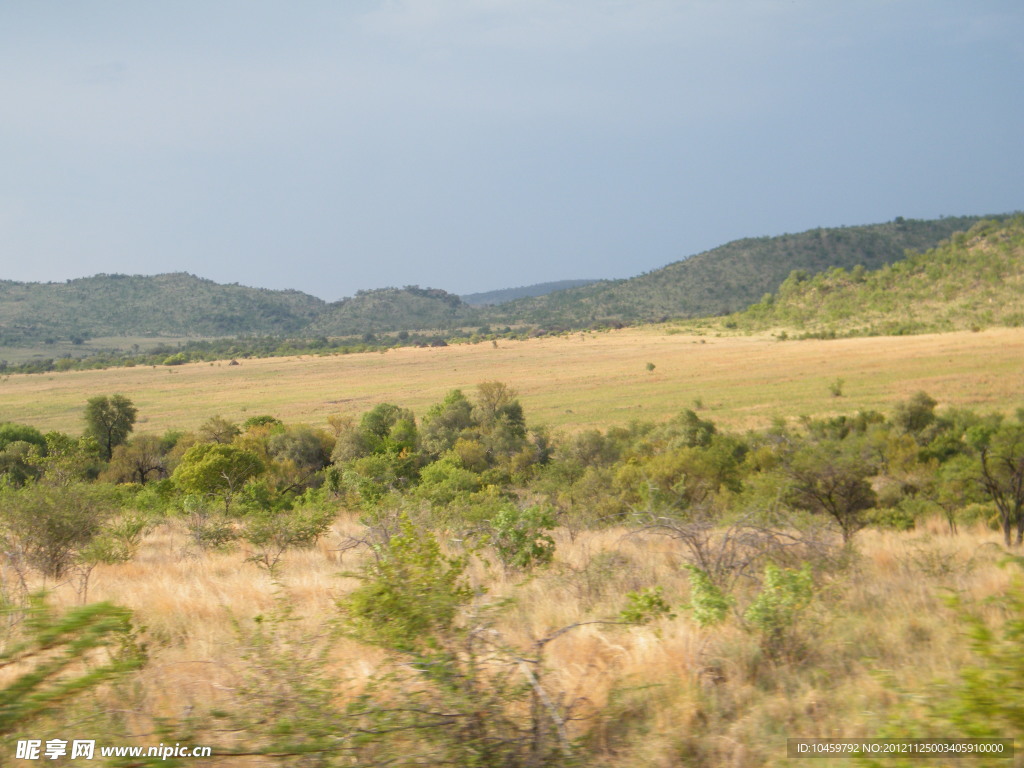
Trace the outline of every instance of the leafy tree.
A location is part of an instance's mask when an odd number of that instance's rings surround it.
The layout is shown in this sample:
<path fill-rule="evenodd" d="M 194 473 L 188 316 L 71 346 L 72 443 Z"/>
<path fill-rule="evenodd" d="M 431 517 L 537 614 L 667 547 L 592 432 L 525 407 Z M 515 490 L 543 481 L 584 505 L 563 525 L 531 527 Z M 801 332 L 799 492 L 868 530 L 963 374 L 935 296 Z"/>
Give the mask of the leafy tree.
<path fill-rule="evenodd" d="M 810 567 L 806 564 L 799 570 L 780 568 L 769 562 L 765 567 L 762 589 L 748 607 L 744 614 L 745 621 L 760 633 L 762 646 L 771 657 L 779 657 L 793 652 L 794 633 L 799 615 L 808 607 L 813 596 L 814 584 Z"/>
<path fill-rule="evenodd" d="M 36 479 L 40 473 L 38 466 L 39 448 L 35 444 L 19 440 L 6 443 L 0 451 L 0 476 L 14 486 L 20 487 L 30 480 Z"/>
<path fill-rule="evenodd" d="M 164 440 L 156 435 L 139 435 L 128 442 L 116 447 L 107 470 L 102 476 L 115 482 L 130 482 L 144 484 L 153 479 L 167 476 L 167 460 Z"/>
<path fill-rule="evenodd" d="M 1014 543 L 1019 547 L 1024 541 L 1024 424 L 1010 424 L 1002 427 L 979 445 L 980 473 L 980 482 L 986 493 L 997 507 L 1006 545 L 1010 546 Z M 1012 534 L 1015 528 L 1016 532 L 1015 540 Z"/>
<path fill-rule="evenodd" d="M 82 484 L 71 484 L 64 486 L 36 484 L 19 490 L 8 489 L 1 494 L 5 513 L 0 526 L 0 536 L 4 549 L 16 567 L 27 566 L 35 569 L 48 578 L 60 578 L 71 568 L 80 552 L 103 530 L 104 523 L 113 515 L 114 506 L 101 490 Z"/>
<path fill-rule="evenodd" d="M 924 392 L 918 392 L 907 401 L 897 404 L 893 417 L 894 424 L 906 433 L 918 436 L 928 427 L 934 423 L 936 419 L 935 413 L 936 401 Z"/>
<path fill-rule="evenodd" d="M 111 458 L 115 447 L 125 442 L 132 431 L 137 417 L 137 410 L 130 399 L 120 394 L 109 396 L 98 396 L 88 399 L 85 412 L 86 434 L 96 439 L 101 448 L 103 458 L 108 462 Z"/>
<path fill-rule="evenodd" d="M 852 440 L 838 441 L 828 440 L 805 446 L 796 452 L 789 465 L 789 475 L 792 487 L 791 500 L 795 506 L 816 513 L 828 514 L 839 525 L 844 543 L 849 544 L 856 533 L 869 523 L 865 513 L 875 505 L 876 497 L 868 479 L 874 472 L 874 468 L 860 453 L 858 444 Z"/>
<path fill-rule="evenodd" d="M 435 538 L 427 532 L 418 530 L 403 515 L 400 534 L 391 538 L 389 545 L 379 558 L 366 566 L 362 574 L 363 583 L 340 603 L 348 625 L 355 636 L 367 643 L 417 655 L 428 654 L 438 648 L 441 638 L 454 632 L 460 609 L 472 599 L 474 593 L 464 574 L 468 564 L 464 558 L 451 558 L 443 555 Z"/>
<path fill-rule="evenodd" d="M 425 451 L 434 456 L 439 456 L 452 448 L 457 440 L 477 427 L 478 423 L 473 416 L 473 406 L 460 390 L 452 390 L 447 394 L 442 402 L 434 405 L 424 414 L 421 432 L 422 444 Z"/>
<path fill-rule="evenodd" d="M 36 428 L 11 422 L 0 423 L 0 451 L 12 442 L 23 442 L 37 447 L 41 454 L 45 455 L 47 448 L 46 437 Z"/>
<path fill-rule="evenodd" d="M 57 432 L 50 432 L 45 435 L 47 448 L 45 455 L 33 457 L 33 461 L 40 471 L 45 482 L 54 485 L 66 485 L 85 480 L 95 479 L 101 469 L 101 449 L 94 437 L 86 436 L 75 439 L 63 433 Z"/>
<path fill-rule="evenodd" d="M 309 549 L 327 532 L 335 517 L 334 510 L 305 505 L 292 510 L 264 512 L 251 516 L 241 537 L 256 550 L 247 560 L 265 568 L 270 575 L 276 578 L 282 556 L 289 549 Z"/>
<path fill-rule="evenodd" d="M 225 513 L 229 512 L 231 501 L 247 482 L 265 471 L 265 463 L 256 453 L 234 446 L 215 443 L 197 443 L 186 451 L 171 478 L 184 491 L 201 495 L 220 497 L 224 502 Z"/>
<path fill-rule="evenodd" d="M 545 565 L 551 562 L 554 556 L 556 544 L 549 532 L 555 528 L 555 520 L 551 511 L 540 507 L 532 507 L 521 510 L 514 507 L 507 507 L 496 514 L 490 522 L 490 539 L 500 560 L 506 569 L 530 570 L 536 566 Z"/>
<path fill-rule="evenodd" d="M 198 434 L 200 440 L 204 442 L 209 442 L 229 444 L 242 432 L 238 425 L 220 416 L 213 416 L 208 419 L 199 427 Z"/>

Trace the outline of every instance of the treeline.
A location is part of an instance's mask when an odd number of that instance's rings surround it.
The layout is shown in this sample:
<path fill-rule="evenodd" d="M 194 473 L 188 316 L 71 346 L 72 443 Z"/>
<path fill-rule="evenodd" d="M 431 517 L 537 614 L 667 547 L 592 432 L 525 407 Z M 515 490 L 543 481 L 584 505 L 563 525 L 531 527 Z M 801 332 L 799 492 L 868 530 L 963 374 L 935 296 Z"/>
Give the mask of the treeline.
<path fill-rule="evenodd" d="M 908 529 L 939 513 L 952 534 L 968 522 L 997 526 L 1011 549 L 1024 539 L 1024 408 L 1013 417 L 942 408 L 924 392 L 898 404 L 891 414 L 867 411 L 740 433 L 722 431 L 703 413 L 687 408 L 671 420 L 559 435 L 531 428 L 515 391 L 501 382 L 484 382 L 468 393 L 456 389 L 419 415 L 397 404 L 383 403 L 358 416 L 334 416 L 326 429 L 282 422 L 267 414 L 238 423 L 214 416 L 194 432 L 133 435 L 138 411 L 126 396 L 96 397 L 85 404 L 85 434 L 42 433 L 27 425 L 0 425 L 0 526 L 6 597 L 23 621 L 6 624 L 18 669 L 12 682 L 0 691 L 0 736 L 25 733 L 40 723 L 60 721 L 77 696 L 146 665 L 127 611 L 103 605 L 59 615 L 27 597 L 34 576 L 74 580 L 85 603 L 92 568 L 132 558 L 145 531 L 169 519 L 181 523 L 198 549 L 217 550 L 244 541 L 248 560 L 277 578 L 293 549 L 313 546 L 341 509 L 358 510 L 362 529 L 343 546 L 369 553 L 357 572 L 358 586 L 338 600 L 338 634 L 327 633 L 320 654 L 298 652 L 284 641 L 289 611 L 261 619 L 245 657 L 257 673 L 238 692 L 238 709 L 189 714 L 187 722 L 160 722 L 167 741 L 187 733 L 203 744 L 229 733 L 216 754 L 263 755 L 290 764 L 345 765 L 572 766 L 609 751 L 610 725 L 601 738 L 569 737 L 575 705 L 569 697 L 550 693 L 546 644 L 586 623 L 635 627 L 685 609 L 700 628 L 735 620 L 765 669 L 799 668 L 808 652 L 798 631 L 803 613 L 836 571 L 854 558 L 858 534 L 868 526 Z M 471 561 L 491 562 L 512 582 L 543 571 L 556 557 L 556 527 L 573 537 L 612 526 L 633 534 L 668 536 L 683 548 L 691 595 L 684 609 L 671 604 L 657 585 L 643 585 L 623 597 L 620 611 L 555 629 L 526 648 L 508 644 L 492 627 L 510 601 L 483 602 L 486 587 L 468 577 Z M 395 664 L 347 699 L 332 685 L 330 650 L 340 637 L 374 648 Z M 126 722 L 113 710 L 102 726 L 123 736 Z M 56 672 L 49 663 L 57 649 L 69 660 Z M 634 567 L 611 559 L 605 568 Z"/>
<path fill-rule="evenodd" d="M 491 524 L 498 515 L 576 530 L 613 525 L 702 520 L 718 525 L 748 519 L 770 521 L 818 518 L 829 522 L 847 544 L 868 524 L 910 529 L 923 517 L 942 513 L 953 531 L 959 523 L 983 520 L 1000 526 L 1007 545 L 1019 545 L 1024 531 L 1024 408 L 1014 420 L 962 410 L 936 411 L 936 401 L 923 392 L 898 405 L 890 417 L 875 411 L 804 421 L 797 427 L 779 422 L 769 429 L 741 434 L 725 432 L 690 408 L 663 424 L 635 421 L 624 427 L 553 436 L 542 429 L 529 429 L 516 392 L 500 382 L 484 382 L 469 396 L 456 389 L 420 417 L 397 405 L 384 402 L 358 418 L 331 416 L 329 429 L 284 424 L 271 415 L 252 417 L 240 424 L 214 416 L 194 432 L 131 435 L 138 411 L 123 395 L 90 399 L 85 411 L 86 433 L 79 437 L 12 423 L 0 424 L 0 476 L 12 501 L 30 487 L 68 487 L 82 483 L 105 484 L 128 506 L 170 512 L 199 504 L 215 516 L 277 515 L 303 502 L 362 509 L 373 526 L 406 515 L 425 528 L 464 531 Z"/>

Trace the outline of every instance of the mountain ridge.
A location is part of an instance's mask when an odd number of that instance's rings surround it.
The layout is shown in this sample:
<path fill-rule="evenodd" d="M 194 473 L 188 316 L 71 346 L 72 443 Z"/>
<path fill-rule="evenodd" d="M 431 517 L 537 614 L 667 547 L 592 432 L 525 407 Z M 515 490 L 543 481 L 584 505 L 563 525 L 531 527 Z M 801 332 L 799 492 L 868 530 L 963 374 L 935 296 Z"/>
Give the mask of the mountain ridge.
<path fill-rule="evenodd" d="M 67 339 L 76 344 L 95 337 L 200 338 L 250 336 L 314 337 L 365 336 L 403 332 L 428 332 L 456 335 L 468 329 L 496 326 L 532 327 L 550 331 L 730 314 L 758 302 L 765 294 L 776 292 L 794 269 L 814 274 L 834 267 L 875 269 L 902 259 L 908 250 L 926 250 L 985 219 L 1004 220 L 1011 214 L 968 216 L 928 220 L 898 219 L 880 224 L 815 229 L 772 237 L 742 238 L 628 279 L 606 280 L 488 306 L 472 306 L 461 298 L 441 289 L 410 286 L 359 291 L 353 296 L 329 303 L 297 290 L 278 290 L 219 283 L 184 272 L 163 273 L 156 276 L 108 274 L 51 283 L 0 282 L 0 346 L 34 346 Z"/>

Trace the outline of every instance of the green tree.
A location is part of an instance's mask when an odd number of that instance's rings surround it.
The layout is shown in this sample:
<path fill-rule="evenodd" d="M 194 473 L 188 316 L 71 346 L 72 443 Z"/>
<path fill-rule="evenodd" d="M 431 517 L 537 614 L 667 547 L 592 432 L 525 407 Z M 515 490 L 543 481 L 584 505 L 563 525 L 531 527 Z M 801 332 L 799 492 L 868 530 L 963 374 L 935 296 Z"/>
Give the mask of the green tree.
<path fill-rule="evenodd" d="M 197 443 L 186 451 L 171 477 L 176 485 L 186 492 L 206 496 L 220 497 L 224 502 L 224 511 L 228 514 L 232 500 L 248 481 L 265 471 L 264 461 L 254 452 L 233 446 L 216 443 Z"/>
<path fill-rule="evenodd" d="M 125 442 L 132 431 L 137 417 L 137 410 L 132 401 L 123 395 L 118 394 L 110 396 L 98 396 L 88 399 L 84 416 L 86 423 L 86 434 L 96 439 L 101 448 L 103 457 L 106 461 L 110 461 L 115 447 Z"/>
<path fill-rule="evenodd" d="M 20 490 L 6 489 L 0 496 L 4 512 L 0 527 L 0 542 L 11 563 L 17 568 L 25 566 L 36 569 L 46 577 L 56 579 L 62 577 L 73 566 L 79 554 L 103 529 L 105 523 L 114 513 L 114 506 L 100 489 L 84 484 L 72 484 L 60 486 L 34 484 Z"/>
<path fill-rule="evenodd" d="M 155 435 L 140 435 L 115 448 L 108 467 L 101 477 L 116 482 L 127 482 L 143 484 L 154 478 L 167 477 L 167 460 L 163 439 Z"/>
<path fill-rule="evenodd" d="M 1024 425 L 1013 424 L 1003 426 L 979 445 L 980 481 L 986 493 L 997 506 L 1006 545 L 1020 546 L 1024 540 Z M 1013 533 L 1014 529 L 1016 533 L 1014 540 Z"/>
<path fill-rule="evenodd" d="M 791 501 L 795 506 L 811 512 L 830 515 L 840 528 L 845 544 L 849 544 L 856 533 L 869 523 L 865 512 L 874 506 L 876 497 L 868 478 L 874 474 L 874 468 L 861 454 L 856 440 L 824 440 L 799 449 L 790 461 L 789 472 L 792 488 Z"/>

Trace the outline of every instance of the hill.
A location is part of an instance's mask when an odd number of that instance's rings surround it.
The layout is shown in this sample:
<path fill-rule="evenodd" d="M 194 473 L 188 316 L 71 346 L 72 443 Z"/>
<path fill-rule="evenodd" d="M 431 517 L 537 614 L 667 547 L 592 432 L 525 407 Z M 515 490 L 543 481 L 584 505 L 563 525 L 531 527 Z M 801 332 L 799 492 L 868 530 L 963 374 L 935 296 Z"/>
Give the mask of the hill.
<path fill-rule="evenodd" d="M 744 309 L 778 288 L 794 269 L 814 274 L 833 267 L 874 269 L 901 259 L 907 249 L 924 250 L 977 223 L 981 217 L 960 217 L 926 221 L 898 219 L 885 224 L 814 230 L 802 233 L 739 240 L 631 279 L 596 282 L 488 306 L 474 306 L 442 290 L 412 286 L 358 292 L 355 296 L 330 304 L 298 291 L 278 291 L 220 284 L 183 273 L 152 276 L 102 275 L 53 284 L 0 282 L 0 348 L 36 349 L 44 357 L 90 352 L 83 342 L 101 338 L 104 346 L 126 348 L 141 337 L 178 340 L 199 337 L 271 336 L 310 339 L 325 337 L 365 337 L 371 334 L 420 331 L 440 334 L 487 325 L 565 329 L 729 314 Z M 495 301 L 514 294 L 551 289 L 562 284 L 551 283 L 469 296 L 476 302 Z"/>
<path fill-rule="evenodd" d="M 152 276 L 105 274 L 58 283 L 22 283 L 0 280 L 0 345 L 28 345 L 70 339 L 78 341 L 101 336 L 228 336 L 244 334 L 287 334 L 299 331 L 318 315 L 326 305 L 322 300 L 295 290 L 277 291 L 235 285 L 223 285 L 185 273 L 174 273 Z"/>
<path fill-rule="evenodd" d="M 856 264 L 871 269 L 902 259 L 907 249 L 924 250 L 977 223 L 983 217 L 950 217 L 936 220 L 897 219 L 890 223 L 836 228 L 820 228 L 797 234 L 741 239 L 631 279 L 601 282 L 544 296 L 513 301 L 487 311 L 488 322 L 527 322 L 568 327 L 575 327 L 614 322 L 656 321 L 670 318 L 712 316 L 736 312 L 759 300 L 765 293 L 775 291 L 795 268 L 814 273 L 833 267 L 853 268 Z"/>
<path fill-rule="evenodd" d="M 812 277 L 803 272 L 794 272 L 777 291 L 726 322 L 751 331 L 783 326 L 812 335 L 887 335 L 977 329 L 992 325 L 1024 327 L 1024 215 L 1004 221 L 981 221 L 967 232 L 957 234 L 946 244 L 875 270 L 833 268 Z"/>
<path fill-rule="evenodd" d="M 487 306 L 500 304 L 517 299 L 546 295 L 555 292 L 580 287 L 591 284 L 598 281 L 592 280 L 562 280 L 564 281 L 548 282 L 514 288 L 463 295 L 459 298 L 464 302 L 472 306 Z"/>
<path fill-rule="evenodd" d="M 338 336 L 385 332 L 421 330 L 445 330 L 476 322 L 477 312 L 457 296 L 439 289 L 421 288 L 417 286 L 407 286 L 403 288 L 388 288 L 358 292 L 355 296 L 330 304 L 304 331 L 311 335 Z"/>

